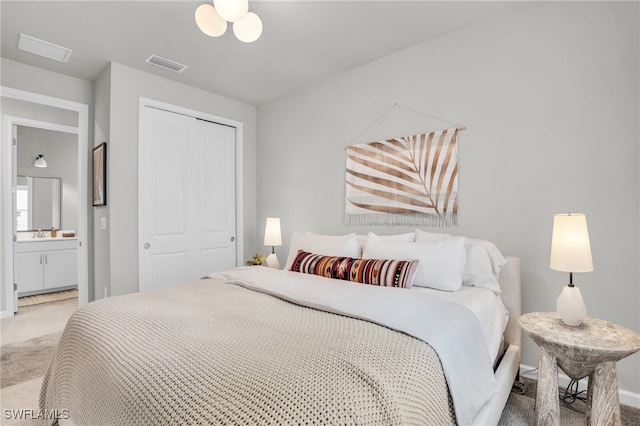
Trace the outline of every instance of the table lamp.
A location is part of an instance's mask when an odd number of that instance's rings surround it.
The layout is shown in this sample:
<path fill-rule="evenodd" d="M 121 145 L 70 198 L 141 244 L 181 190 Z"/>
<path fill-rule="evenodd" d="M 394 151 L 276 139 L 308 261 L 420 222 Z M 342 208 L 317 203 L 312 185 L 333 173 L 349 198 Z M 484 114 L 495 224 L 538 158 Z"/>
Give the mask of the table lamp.
<path fill-rule="evenodd" d="M 279 246 L 282 245 L 280 222 L 280 218 L 267 218 L 266 223 L 264 241 L 264 245 L 268 245 L 272 246 L 272 252 L 266 259 L 266 263 L 268 267 L 279 269 L 280 267 L 278 259 L 275 253 L 275 246 Z"/>
<path fill-rule="evenodd" d="M 568 214 L 558 214 L 554 216 L 550 261 L 550 268 L 557 271 L 569 272 L 569 283 L 562 291 L 557 300 L 557 311 L 564 323 L 570 326 L 579 326 L 587 315 L 587 309 L 580 291 L 573 283 L 573 272 L 588 272 L 593 271 L 593 265 L 587 224 L 585 214 Z"/>

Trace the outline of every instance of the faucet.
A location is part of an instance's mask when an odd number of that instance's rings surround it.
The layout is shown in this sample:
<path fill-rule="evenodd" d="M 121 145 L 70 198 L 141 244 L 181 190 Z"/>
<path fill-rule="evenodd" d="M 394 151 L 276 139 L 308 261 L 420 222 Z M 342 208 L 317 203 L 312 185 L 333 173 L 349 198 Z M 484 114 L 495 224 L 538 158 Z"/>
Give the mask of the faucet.
<path fill-rule="evenodd" d="M 34 232 L 33 237 L 34 238 L 45 238 L 44 232 L 40 229 L 38 229 L 37 232 Z"/>

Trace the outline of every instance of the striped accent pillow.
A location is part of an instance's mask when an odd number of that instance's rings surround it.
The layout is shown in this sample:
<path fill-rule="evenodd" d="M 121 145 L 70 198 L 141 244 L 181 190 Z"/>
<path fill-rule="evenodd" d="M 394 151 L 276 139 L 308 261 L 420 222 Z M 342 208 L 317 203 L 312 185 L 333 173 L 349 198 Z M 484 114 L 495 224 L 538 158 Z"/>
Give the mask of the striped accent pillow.
<path fill-rule="evenodd" d="M 414 277 L 418 268 L 419 261 L 372 259 L 364 259 L 347 257 L 325 256 L 298 250 L 297 254 L 289 271 L 318 275 L 325 277 L 372 285 L 403 288 L 411 288 Z"/>

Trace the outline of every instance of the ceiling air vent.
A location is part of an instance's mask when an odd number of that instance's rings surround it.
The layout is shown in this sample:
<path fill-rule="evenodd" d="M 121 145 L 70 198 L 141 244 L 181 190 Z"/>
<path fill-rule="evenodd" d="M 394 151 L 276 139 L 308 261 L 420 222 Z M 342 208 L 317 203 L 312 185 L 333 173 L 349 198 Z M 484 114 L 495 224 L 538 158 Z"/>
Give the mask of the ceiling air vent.
<path fill-rule="evenodd" d="M 73 51 L 70 49 L 21 33 L 19 33 L 18 49 L 27 52 L 65 63 L 68 61 Z"/>
<path fill-rule="evenodd" d="M 162 68 L 175 72 L 180 73 L 189 67 L 188 66 L 181 64 L 159 56 L 152 54 L 147 58 L 145 62 L 149 63 Z"/>

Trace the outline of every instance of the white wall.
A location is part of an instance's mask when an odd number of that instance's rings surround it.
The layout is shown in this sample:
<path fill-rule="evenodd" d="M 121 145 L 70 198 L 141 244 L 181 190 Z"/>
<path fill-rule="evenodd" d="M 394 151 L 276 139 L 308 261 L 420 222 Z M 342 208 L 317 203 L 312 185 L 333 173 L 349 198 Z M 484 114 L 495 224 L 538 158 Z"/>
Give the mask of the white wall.
<path fill-rule="evenodd" d="M 93 207 L 93 232 L 94 240 L 93 249 L 95 261 L 94 266 L 94 290 L 95 300 L 111 295 L 110 252 L 110 222 L 109 218 L 110 204 L 110 199 L 109 195 L 110 185 L 107 185 L 107 205 Z M 110 140 L 110 103 L 111 81 L 111 66 L 110 63 L 94 82 L 94 130 L 92 148 Z M 111 178 L 109 167 L 110 161 L 110 145 L 108 142 L 107 147 L 107 181 Z M 89 197 L 92 201 L 93 194 L 90 186 Z M 103 220 L 105 224 L 104 230 L 102 226 Z"/>
<path fill-rule="evenodd" d="M 92 82 L 58 73 L 27 65 L 4 58 L 2 58 L 0 63 L 2 72 L 1 77 L 2 85 L 9 87 L 63 99 L 86 104 L 91 104 L 92 100 Z"/>
<path fill-rule="evenodd" d="M 255 185 L 256 107 L 150 74 L 113 62 L 111 68 L 109 149 L 108 147 L 108 195 L 110 230 L 110 260 L 111 294 L 116 295 L 138 291 L 138 229 L 137 224 L 138 186 L 138 118 L 139 98 L 144 97 L 242 122 L 244 131 L 243 151 L 244 183 L 244 223 L 238 225 L 244 229 L 244 248 L 256 247 L 255 232 Z"/>
<path fill-rule="evenodd" d="M 549 253 L 553 214 L 572 211 L 587 213 L 595 272 L 575 275 L 591 314 L 640 332 L 639 207 L 639 13 L 638 2 L 548 2 L 525 5 L 437 40 L 422 44 L 298 91 L 258 109 L 257 225 L 261 236 L 266 216 L 281 217 L 284 241 L 288 241 L 293 230 L 308 230 L 329 233 L 376 231 L 382 233 L 402 232 L 412 227 L 353 227 L 343 224 L 345 146 L 351 143 L 441 128 L 445 125 L 416 114 L 395 109 L 359 138 L 355 138 L 395 102 L 467 126 L 460 139 L 460 226 L 441 231 L 493 240 L 505 254 L 521 256 L 523 272 L 523 312 L 555 310 L 555 300 L 568 279 L 567 274 L 549 270 Z M 619 387 L 636 393 L 640 392 L 639 353 L 618 363 Z M 523 338 L 523 364 L 537 365 L 537 346 L 527 337 Z M 287 243 L 276 250 L 280 259 L 286 258 Z"/>

